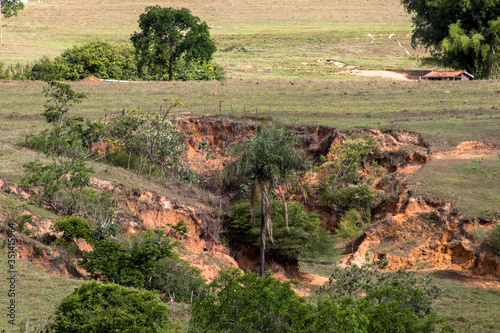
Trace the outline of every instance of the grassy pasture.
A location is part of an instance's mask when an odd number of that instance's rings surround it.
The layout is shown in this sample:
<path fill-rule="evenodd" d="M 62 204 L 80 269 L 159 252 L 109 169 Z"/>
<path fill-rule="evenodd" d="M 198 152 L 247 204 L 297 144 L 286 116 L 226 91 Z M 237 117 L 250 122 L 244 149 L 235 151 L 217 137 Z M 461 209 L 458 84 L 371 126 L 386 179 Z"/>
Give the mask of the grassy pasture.
<path fill-rule="evenodd" d="M 442 317 L 459 332 L 470 333 L 491 333 L 498 332 L 498 314 L 500 310 L 500 289 L 481 285 L 481 281 L 477 281 L 463 276 L 459 273 L 451 271 L 439 271 L 434 274 L 436 284 L 442 287 L 444 292 L 441 297 L 434 302 L 437 313 Z"/>
<path fill-rule="evenodd" d="M 193 0 L 189 1 L 100 1 L 53 0 L 40 4 L 35 1 L 26 5 L 25 10 L 16 17 L 4 20 L 4 46 L 0 48 L 0 60 L 9 64 L 31 62 L 45 56 L 52 58 L 71 46 L 98 38 L 118 42 L 128 42 L 131 34 L 138 29 L 137 21 L 146 6 L 159 4 L 161 6 L 186 7 L 210 25 L 211 33 L 219 50 L 214 59 L 222 65 L 227 65 L 230 77 L 330 77 L 332 72 L 337 72 L 341 69 L 331 64 L 318 63 L 317 59 L 334 59 L 352 66 L 359 66 L 363 69 L 384 68 L 416 68 L 417 62 L 407 54 L 406 48 L 411 56 L 422 55 L 424 50 L 412 50 L 410 46 L 411 18 L 404 11 L 398 0 L 374 0 L 342 1 L 336 0 L 298 1 L 294 0 L 216 1 Z M 241 52 L 243 47 L 247 52 Z"/>
<path fill-rule="evenodd" d="M 433 159 L 424 167 L 411 177 L 410 181 L 414 184 L 414 188 L 419 192 L 435 196 L 447 201 L 452 202 L 459 207 L 464 214 L 472 216 L 476 216 L 491 217 L 499 213 L 500 201 L 500 160 L 499 156 L 493 156 L 482 158 L 470 159 L 466 159 L 451 155 L 445 155 L 437 159 Z"/>
<path fill-rule="evenodd" d="M 46 324 L 50 316 L 52 316 L 57 306 L 62 299 L 83 283 L 83 281 L 71 279 L 46 273 L 41 267 L 29 262 L 21 260 L 17 260 L 15 266 L 17 271 L 16 282 L 16 294 L 15 298 L 16 306 L 16 326 L 7 323 L 5 314 L 0 323 L 0 328 L 8 332 L 20 331 L 17 325 L 22 323 L 24 328 L 25 318 L 29 319 L 31 331 L 35 328 L 40 328 L 41 323 Z M 1 258 L 0 262 L 1 278 L 3 282 L 8 278 L 7 253 L 5 248 L 0 251 Z M 5 309 L 10 299 L 7 294 L 7 282 L 2 283 L 1 303 Z"/>
<path fill-rule="evenodd" d="M 302 124 L 317 124 L 349 128 L 360 126 L 374 126 L 386 128 L 411 130 L 424 133 L 435 149 L 449 149 L 464 140 L 482 140 L 500 144 L 500 81 L 454 82 L 394 81 L 381 80 L 351 81 L 267 79 L 242 80 L 233 79 L 225 82 L 160 82 L 126 83 L 70 83 L 75 91 L 87 93 L 88 99 L 78 105 L 73 106 L 70 113 L 94 118 L 115 113 L 123 109 L 138 108 L 154 112 L 167 101 L 178 97 L 185 105 L 177 110 L 182 114 L 204 115 L 213 114 L 271 118 L 289 123 L 295 118 Z M 3 134 L 0 142 L 10 142 L 14 137 L 20 140 L 27 134 L 45 127 L 44 119 L 40 115 L 46 98 L 41 94 L 44 82 L 0 82 L 0 128 Z"/>

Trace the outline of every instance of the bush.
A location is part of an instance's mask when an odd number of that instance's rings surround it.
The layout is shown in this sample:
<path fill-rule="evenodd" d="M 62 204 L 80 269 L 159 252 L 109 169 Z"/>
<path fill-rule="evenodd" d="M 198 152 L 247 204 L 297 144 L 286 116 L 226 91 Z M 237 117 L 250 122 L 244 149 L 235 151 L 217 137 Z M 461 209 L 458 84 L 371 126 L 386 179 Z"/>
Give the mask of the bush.
<path fill-rule="evenodd" d="M 31 75 L 33 79 L 44 80 L 79 80 L 91 76 L 95 76 L 102 79 L 138 80 L 137 69 L 137 64 L 135 59 L 133 47 L 130 45 L 119 45 L 99 40 L 81 44 L 66 50 L 52 61 L 46 57 L 37 62 L 32 68 Z"/>
<path fill-rule="evenodd" d="M 489 249 L 494 252 L 499 256 L 500 256 L 500 223 L 497 223 L 491 230 L 487 231 L 485 236 L 483 240 L 483 244 Z"/>
<path fill-rule="evenodd" d="M 376 196 L 367 183 L 367 179 L 362 178 L 363 174 L 361 170 L 368 161 L 369 158 L 376 152 L 375 137 L 370 136 L 363 138 L 357 138 L 345 140 L 342 144 L 331 149 L 335 156 L 333 160 L 324 163 L 321 167 L 326 173 L 320 182 L 319 193 L 321 201 L 326 204 L 334 204 L 345 210 L 356 208 L 366 207 L 372 204 Z"/>
<path fill-rule="evenodd" d="M 6 66 L 0 62 L 0 79 L 10 79 L 23 80 L 28 79 L 50 81 L 76 81 L 91 76 L 95 76 L 101 79 L 132 80 L 168 80 L 168 68 L 160 66 L 145 67 L 139 75 L 134 47 L 130 44 L 115 44 L 100 40 L 96 40 L 67 49 L 63 53 L 52 60 L 47 57 L 43 57 L 32 65 L 28 64 L 24 65 Z M 215 63 L 207 61 L 188 60 L 179 57 L 174 64 L 174 79 L 183 81 L 194 80 L 217 80 L 221 81 L 226 79 L 226 74 L 223 67 Z"/>
<path fill-rule="evenodd" d="M 215 80 L 222 81 L 226 79 L 226 75 L 223 67 L 215 63 L 211 62 L 187 61 L 181 58 L 174 63 L 174 80 L 186 81 L 195 80 L 201 80 L 208 81 Z"/>
<path fill-rule="evenodd" d="M 63 299 L 56 310 L 54 321 L 48 327 L 48 332 L 90 332 L 97 333 L 118 332 L 142 333 L 158 332 L 183 332 L 182 326 L 174 319 L 169 318 L 168 306 L 161 302 L 155 294 L 149 291 L 130 289 L 114 284 L 105 284 L 94 282 L 88 282 L 77 288 L 74 292 Z"/>
<path fill-rule="evenodd" d="M 31 70 L 30 78 L 34 80 L 41 80 L 48 81 L 57 80 L 55 81 L 63 80 L 74 81 L 78 80 L 80 76 L 76 69 L 72 67 L 69 62 L 59 56 L 52 60 L 51 61 L 48 57 L 44 57 L 34 64 Z"/>
<path fill-rule="evenodd" d="M 188 332 L 304 332 L 312 320 L 311 316 L 314 307 L 306 303 L 304 298 L 297 295 L 291 288 L 291 282 L 282 282 L 271 277 L 268 273 L 260 279 L 255 273 L 247 272 L 243 275 L 239 270 L 223 271 L 209 284 L 195 301 L 192 307 L 192 315 Z"/>
<path fill-rule="evenodd" d="M 297 203 L 288 203 L 289 224 L 290 232 L 287 231 L 284 218 L 281 202 L 275 201 L 271 203 L 270 212 L 273 228 L 273 238 L 266 239 L 266 248 L 275 260 L 283 264 L 287 264 L 295 262 L 300 258 L 313 258 L 319 255 L 325 255 L 329 253 L 334 257 L 335 251 L 335 245 L 332 237 L 325 232 L 320 226 L 321 221 L 317 215 L 305 212 L 302 205 Z M 228 213 L 230 238 L 235 240 L 236 244 L 246 244 L 256 246 L 260 246 L 260 225 L 252 222 L 250 208 L 250 203 L 244 202 L 233 206 L 229 215 Z M 260 209 L 256 208 L 256 219 L 260 220 Z"/>
<path fill-rule="evenodd" d="M 76 238 L 82 238 L 90 242 L 92 229 L 91 225 L 85 220 L 73 215 L 65 218 L 54 223 L 54 231 L 59 232 L 63 232 L 62 240 L 69 242 Z"/>
<path fill-rule="evenodd" d="M 342 217 L 339 224 L 337 228 L 337 232 L 341 237 L 351 241 L 352 251 L 354 253 L 354 240 L 355 240 L 364 233 L 364 229 L 368 226 L 362 219 L 361 216 L 355 209 L 351 209 Z"/>
<path fill-rule="evenodd" d="M 437 317 L 432 308 L 431 300 L 439 295 L 439 290 L 429 284 L 431 280 L 418 281 L 412 273 L 402 270 L 395 273 L 386 273 L 378 270 L 387 262 L 378 262 L 360 267 L 354 266 L 343 269 L 336 267 L 329 282 L 318 292 L 322 294 L 327 293 L 327 297 L 318 300 L 317 307 L 305 303 L 305 298 L 299 296 L 290 288 L 291 282 L 282 282 L 271 277 L 269 272 L 259 279 L 255 274 L 248 272 L 243 275 L 238 271 L 223 271 L 208 285 L 194 303 L 192 309 L 192 315 L 188 332 L 301 332 L 318 333 L 337 332 L 360 333 L 383 332 L 454 332 L 453 328 L 445 324 Z"/>
<path fill-rule="evenodd" d="M 153 273 L 153 277 L 147 288 L 152 290 L 156 290 L 165 295 L 166 300 L 173 299 L 179 302 L 190 302 L 192 294 L 193 295 L 197 296 L 204 286 L 205 280 L 201 276 L 200 270 L 192 267 L 186 262 L 176 258 L 169 258 L 161 259 L 157 268 Z"/>
<path fill-rule="evenodd" d="M 328 332 L 340 331 L 345 332 L 436 332 L 436 324 L 442 323 L 437 317 L 431 302 L 441 294 L 441 289 L 432 284 L 432 278 L 428 276 L 421 280 L 417 279 L 412 272 L 402 269 L 395 272 L 385 272 L 381 270 L 387 265 L 387 260 L 364 264 L 360 267 L 356 265 L 344 268 L 336 266 L 328 282 L 317 290 L 317 294 L 325 294 L 329 296 L 318 303 L 318 312 L 321 319 L 316 322 L 314 326 L 331 329 L 321 331 Z M 444 326 L 442 331 L 453 331 L 450 327 Z"/>
<path fill-rule="evenodd" d="M 164 258 L 174 257 L 173 247 L 175 243 L 170 239 L 164 236 L 163 232 L 155 230 L 149 230 L 149 231 L 125 237 L 119 240 L 106 238 L 94 244 L 94 250 L 90 252 L 84 251 L 79 265 L 89 272 L 92 278 L 127 286 L 142 288 L 147 288 L 150 280 L 157 275 L 156 271 L 160 266 L 160 260 Z"/>

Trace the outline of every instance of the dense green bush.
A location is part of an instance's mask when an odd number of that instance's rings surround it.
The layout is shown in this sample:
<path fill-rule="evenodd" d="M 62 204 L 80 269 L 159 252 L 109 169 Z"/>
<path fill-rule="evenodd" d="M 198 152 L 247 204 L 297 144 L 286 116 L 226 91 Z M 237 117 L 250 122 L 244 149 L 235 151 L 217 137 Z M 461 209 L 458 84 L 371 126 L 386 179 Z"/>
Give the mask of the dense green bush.
<path fill-rule="evenodd" d="M 266 248 L 275 260 L 284 264 L 295 262 L 300 258 L 312 258 L 320 255 L 335 254 L 335 246 L 332 237 L 325 232 L 320 226 L 321 221 L 317 215 L 305 212 L 302 205 L 297 203 L 288 203 L 289 227 L 290 231 L 286 230 L 282 204 L 275 200 L 271 205 L 270 210 L 271 219 L 272 221 L 273 237 L 266 240 Z M 233 206 L 230 213 L 228 214 L 230 239 L 232 239 L 238 244 L 246 244 L 258 247 L 260 243 L 260 227 L 258 223 L 253 223 L 252 221 L 249 202 L 243 202 Z M 256 215 L 256 219 L 260 220 L 260 209 L 257 209 Z"/>
<path fill-rule="evenodd" d="M 68 216 L 61 220 L 56 221 L 53 227 L 55 232 L 63 232 L 62 239 L 67 242 L 68 242 L 76 238 L 82 238 L 87 240 L 87 241 L 91 240 L 92 226 L 86 220 L 82 219 L 77 216 L 71 215 L 73 216 Z"/>
<path fill-rule="evenodd" d="M 364 233 L 364 229 L 369 225 L 364 220 L 360 214 L 353 208 L 348 211 L 341 219 L 337 227 L 337 232 L 341 237 L 346 239 L 351 242 L 351 249 L 354 253 L 354 241 Z M 369 212 L 368 210 L 365 212 Z"/>
<path fill-rule="evenodd" d="M 89 76 L 95 76 L 102 79 L 110 79 L 133 80 L 138 79 L 137 68 L 133 48 L 129 45 L 119 45 L 99 40 L 81 44 L 66 50 L 52 61 L 47 58 L 43 58 L 32 67 L 32 76 L 34 79 L 47 80 L 79 80 Z"/>
<path fill-rule="evenodd" d="M 432 306 L 432 301 L 441 294 L 441 289 L 433 284 L 430 275 L 420 280 L 413 273 L 403 269 L 393 272 L 381 270 L 387 265 L 387 260 L 364 264 L 360 266 L 354 265 L 344 268 L 335 265 L 329 281 L 317 290 L 317 294 L 325 294 L 329 295 L 318 303 L 318 318 L 315 324 L 315 330 L 323 332 L 437 332 L 436 326 L 440 322 Z M 443 326 L 443 331 L 453 331 L 449 326 Z"/>
<path fill-rule="evenodd" d="M 376 151 L 375 139 L 372 135 L 367 137 L 348 139 L 341 144 L 333 148 L 334 157 L 332 161 L 326 161 L 319 167 L 325 171 L 324 175 L 319 184 L 319 193 L 321 201 L 326 204 L 334 204 L 344 210 L 348 210 L 354 208 L 368 207 L 377 196 L 366 183 L 367 179 L 363 177 L 362 168 L 367 164 L 368 160 Z"/>
<path fill-rule="evenodd" d="M 69 63 L 64 59 L 59 56 L 52 60 L 45 56 L 36 62 L 31 69 L 30 78 L 34 80 L 43 80 L 47 81 L 54 80 L 60 80 L 75 81 L 79 79 L 79 74 L 76 69 L 71 67 Z"/>
<path fill-rule="evenodd" d="M 147 286 L 148 289 L 159 291 L 164 297 L 167 300 L 173 299 L 178 302 L 185 302 L 187 303 L 191 301 L 191 296 L 197 296 L 204 286 L 205 280 L 202 278 L 200 270 L 192 267 L 186 262 L 177 258 L 168 257 L 160 260 L 157 268 L 153 273 L 151 281 Z"/>
<path fill-rule="evenodd" d="M 238 271 L 223 271 L 208 285 L 194 303 L 192 309 L 192 315 L 188 332 L 303 332 L 312 333 L 345 332 L 351 333 L 392 332 L 422 333 L 441 332 L 455 332 L 437 317 L 433 310 L 430 302 L 436 295 L 437 289 L 429 285 L 429 279 L 418 285 L 413 274 L 403 270 L 393 273 L 388 272 L 382 273 L 372 265 L 365 265 L 361 268 L 356 266 L 344 269 L 336 268 L 330 281 L 320 291 L 329 295 L 319 299 L 316 305 L 305 303 L 305 298 L 299 296 L 290 288 L 291 282 L 282 282 L 271 277 L 270 273 L 259 279 L 255 274 L 248 272 L 243 275 Z M 333 278 L 338 278 L 338 284 Z"/>
<path fill-rule="evenodd" d="M 71 294 L 64 298 L 58 306 L 52 323 L 48 325 L 48 331 L 57 333 L 78 332 L 106 333 L 111 332 L 146 333 L 183 332 L 181 324 L 176 320 L 169 317 L 168 306 L 161 302 L 155 293 L 143 290 L 130 289 L 114 284 L 105 284 L 94 282 L 88 282 L 79 287 Z"/>
<path fill-rule="evenodd" d="M 187 262 L 181 261 L 173 251 L 175 242 L 166 236 L 162 231 L 149 230 L 144 232 L 118 238 L 105 238 L 95 241 L 93 252 L 83 252 L 79 265 L 89 272 L 92 278 L 127 286 L 160 291 L 165 299 L 188 302 L 192 295 L 197 295 L 205 281 L 201 276 L 200 271 L 191 267 Z"/>
<path fill-rule="evenodd" d="M 160 260 L 169 257 L 174 257 L 173 247 L 175 243 L 169 238 L 165 236 L 163 232 L 155 230 L 150 230 L 119 239 L 113 238 L 114 239 L 107 238 L 95 243 L 93 251 L 89 252 L 84 251 L 79 265 L 89 272 L 92 278 L 123 285 L 144 288 L 148 287 L 151 278 L 156 274 L 156 270 L 160 267 Z"/>
<path fill-rule="evenodd" d="M 195 301 L 192 307 L 192 315 L 188 332 L 266 332 L 304 332 L 312 320 L 311 316 L 314 307 L 306 303 L 304 298 L 297 295 L 291 288 L 291 282 L 282 282 L 274 278 L 268 273 L 260 279 L 256 274 L 248 272 L 243 275 L 239 270 L 223 271 L 209 284 Z"/>
<path fill-rule="evenodd" d="M 0 62 L 0 79 L 13 79 L 58 80 L 76 81 L 91 76 L 95 76 L 101 79 L 132 80 L 168 80 L 168 68 L 157 66 L 153 68 L 146 67 L 139 73 L 137 69 L 137 62 L 132 44 L 115 44 L 101 40 L 97 40 L 78 45 L 64 51 L 61 55 L 51 60 L 47 57 L 43 57 L 32 66 L 28 65 L 5 66 Z M 197 60 L 188 61 L 180 57 L 174 64 L 174 79 L 183 81 L 192 80 L 226 80 L 224 69 L 219 65 L 212 62 L 196 61 Z"/>
<path fill-rule="evenodd" d="M 174 80 L 184 81 L 199 80 L 206 81 L 210 81 L 215 80 L 222 81 L 226 79 L 226 75 L 223 67 L 215 63 L 211 62 L 187 61 L 181 58 L 174 63 Z"/>

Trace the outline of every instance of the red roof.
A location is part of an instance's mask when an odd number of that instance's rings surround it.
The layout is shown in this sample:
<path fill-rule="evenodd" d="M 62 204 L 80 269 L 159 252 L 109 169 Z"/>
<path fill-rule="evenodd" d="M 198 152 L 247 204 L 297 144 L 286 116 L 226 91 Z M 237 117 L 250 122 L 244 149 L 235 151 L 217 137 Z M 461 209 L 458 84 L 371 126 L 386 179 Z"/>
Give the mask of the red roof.
<path fill-rule="evenodd" d="M 473 76 L 465 71 L 466 70 L 462 70 L 460 71 L 432 71 L 424 76 L 424 78 L 454 78 L 458 77 L 462 74 L 464 74 L 469 77 L 473 79 Z"/>

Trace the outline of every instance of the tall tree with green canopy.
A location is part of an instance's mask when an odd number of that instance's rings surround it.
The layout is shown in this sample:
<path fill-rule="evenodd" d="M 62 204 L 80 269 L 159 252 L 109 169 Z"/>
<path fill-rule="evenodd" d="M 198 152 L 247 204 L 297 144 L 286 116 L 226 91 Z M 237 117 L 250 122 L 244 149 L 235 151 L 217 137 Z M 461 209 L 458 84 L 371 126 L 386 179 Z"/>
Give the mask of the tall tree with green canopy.
<path fill-rule="evenodd" d="M 304 152 L 297 150 L 292 146 L 299 144 L 300 140 L 293 132 L 277 126 L 270 126 L 262 125 L 257 130 L 257 135 L 251 137 L 244 143 L 235 145 L 232 149 L 231 154 L 235 159 L 225 167 L 226 174 L 235 175 L 250 183 L 250 196 L 252 220 L 255 221 L 254 207 L 256 199 L 260 193 L 261 207 L 261 219 L 260 228 L 261 232 L 260 251 L 260 275 L 264 276 L 265 266 L 266 227 L 272 240 L 272 228 L 270 216 L 270 202 L 269 197 L 272 192 L 277 191 L 278 196 L 283 203 L 285 220 L 288 229 L 288 217 L 285 196 L 278 186 L 287 182 L 295 174 L 308 170 L 309 164 Z"/>
<path fill-rule="evenodd" d="M 500 0 L 407 0 L 401 0 L 407 12 L 415 14 L 413 18 L 414 28 L 412 38 L 412 46 L 422 45 L 431 51 L 431 56 L 428 61 L 444 66 L 465 70 L 481 78 L 500 77 Z"/>
<path fill-rule="evenodd" d="M 17 16 L 19 11 L 24 9 L 24 3 L 21 2 L 21 0 L 0 0 L 0 45 L 3 45 L 3 35 L 2 20 L 2 16 L 6 17 L 4 18 L 9 18 L 13 16 Z"/>
<path fill-rule="evenodd" d="M 197 17 L 192 15 L 189 9 L 183 8 L 178 9 L 167 7 L 163 8 L 157 5 L 147 7 L 146 12 L 140 15 L 139 20 L 139 26 L 142 31 L 134 33 L 131 38 L 133 44 L 135 48 L 139 64 L 139 70 L 143 71 L 146 66 L 155 71 L 161 70 L 168 65 L 168 79 L 170 82 L 173 78 L 173 70 L 174 62 L 179 58 L 183 56 L 188 60 L 209 61 L 212 59 L 212 55 L 216 50 L 215 44 L 210 38 L 208 25 Z"/>

